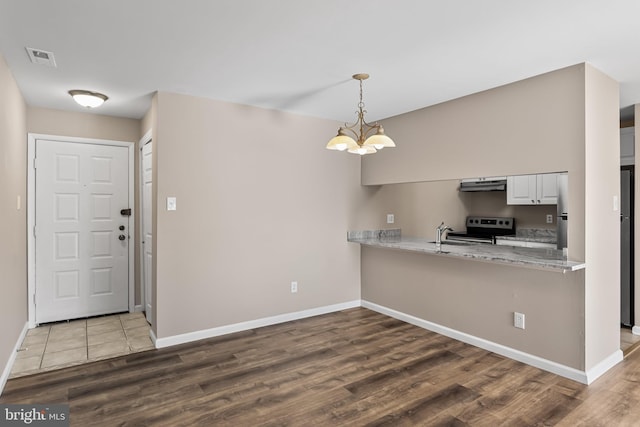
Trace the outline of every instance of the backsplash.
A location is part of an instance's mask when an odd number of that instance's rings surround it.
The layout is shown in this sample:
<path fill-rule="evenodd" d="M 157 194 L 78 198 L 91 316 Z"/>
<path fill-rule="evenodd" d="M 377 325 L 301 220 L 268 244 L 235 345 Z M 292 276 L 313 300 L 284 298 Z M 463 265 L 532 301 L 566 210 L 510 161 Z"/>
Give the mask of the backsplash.
<path fill-rule="evenodd" d="M 347 231 L 347 241 L 362 239 L 399 239 L 401 236 L 401 229 L 396 228 L 394 229 L 366 230 L 354 231 Z"/>
<path fill-rule="evenodd" d="M 518 228 L 516 231 L 516 237 L 520 237 L 528 239 L 536 239 L 540 238 L 551 239 L 556 239 L 556 229 L 527 228 Z"/>

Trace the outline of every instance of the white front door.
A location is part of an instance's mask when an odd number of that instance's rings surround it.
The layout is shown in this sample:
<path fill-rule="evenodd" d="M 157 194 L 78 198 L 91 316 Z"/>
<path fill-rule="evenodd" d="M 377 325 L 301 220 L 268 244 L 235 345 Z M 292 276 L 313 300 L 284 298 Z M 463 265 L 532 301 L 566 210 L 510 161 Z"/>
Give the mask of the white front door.
<path fill-rule="evenodd" d="M 147 321 L 152 325 L 152 290 L 151 286 L 152 280 L 152 259 L 153 261 L 152 244 L 152 141 L 149 141 L 142 149 L 141 155 L 142 207 L 142 237 L 143 259 L 142 263 L 145 306 L 144 306 Z"/>
<path fill-rule="evenodd" d="M 35 243 L 36 323 L 41 323 L 116 312 L 128 311 L 129 286 L 128 282 L 129 256 L 129 217 L 121 215 L 121 209 L 129 208 L 128 181 L 128 151 L 127 147 L 37 139 L 35 149 L 36 159 L 35 182 L 36 189 L 35 204 Z"/>

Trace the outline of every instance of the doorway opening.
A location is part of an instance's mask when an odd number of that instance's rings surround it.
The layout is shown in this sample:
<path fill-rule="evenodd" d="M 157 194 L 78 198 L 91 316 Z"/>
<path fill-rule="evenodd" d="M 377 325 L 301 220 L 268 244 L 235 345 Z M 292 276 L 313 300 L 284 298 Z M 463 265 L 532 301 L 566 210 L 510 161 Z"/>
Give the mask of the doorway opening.
<path fill-rule="evenodd" d="M 634 219 L 634 165 L 621 166 L 620 179 L 620 223 L 621 229 L 620 236 L 620 299 L 620 309 L 621 317 L 620 322 L 623 327 L 632 328 L 634 323 Z"/>
<path fill-rule="evenodd" d="M 148 323 L 152 325 L 154 321 L 152 312 L 153 308 L 152 278 L 153 258 L 153 219 L 152 215 L 153 207 L 153 147 L 152 134 L 149 130 L 139 142 L 140 159 L 139 161 L 140 175 L 139 197 L 140 239 L 140 277 L 142 300 L 142 304 Z"/>

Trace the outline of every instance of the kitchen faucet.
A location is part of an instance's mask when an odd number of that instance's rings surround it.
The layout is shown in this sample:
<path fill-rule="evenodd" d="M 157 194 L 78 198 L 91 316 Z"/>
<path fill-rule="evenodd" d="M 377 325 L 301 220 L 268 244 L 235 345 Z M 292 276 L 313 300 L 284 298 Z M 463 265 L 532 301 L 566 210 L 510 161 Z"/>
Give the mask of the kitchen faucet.
<path fill-rule="evenodd" d="M 441 247 L 442 239 L 442 234 L 446 231 L 454 231 L 451 227 L 447 226 L 443 221 L 436 229 L 436 242 L 435 240 L 436 250 L 440 251 Z"/>

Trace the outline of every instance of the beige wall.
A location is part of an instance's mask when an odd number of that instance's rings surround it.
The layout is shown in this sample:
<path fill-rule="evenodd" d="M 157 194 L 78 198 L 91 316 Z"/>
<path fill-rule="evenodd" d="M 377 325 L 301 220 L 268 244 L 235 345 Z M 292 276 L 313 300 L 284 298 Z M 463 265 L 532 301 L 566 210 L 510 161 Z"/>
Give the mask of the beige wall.
<path fill-rule="evenodd" d="M 2 332 L 0 334 L 0 370 L 4 370 L 13 349 L 27 321 L 27 277 L 26 218 L 26 165 L 27 161 L 26 126 L 26 106 L 15 81 L 3 57 L 0 54 L 0 201 L 0 237 L 0 270 L 1 274 L 0 323 Z M 21 201 L 20 209 L 16 208 L 18 196 Z"/>
<path fill-rule="evenodd" d="M 29 106 L 27 124 L 28 132 L 54 135 L 104 139 L 129 142 L 137 142 L 140 137 L 140 120 L 114 117 L 95 114 L 70 112 Z"/>
<path fill-rule="evenodd" d="M 362 167 L 362 181 L 365 185 L 457 179 L 470 177 L 497 176 L 547 172 L 572 171 L 584 162 L 575 156 L 574 147 L 584 145 L 584 64 L 563 69 L 384 120 L 385 132 L 393 137 L 398 148 L 381 151 L 374 156 L 364 156 Z"/>
<path fill-rule="evenodd" d="M 381 197 L 369 206 L 377 210 L 376 221 L 391 207 L 402 214 L 399 218 L 402 229 L 431 237 L 435 225 L 444 219 L 455 227 L 463 220 L 464 213 L 497 206 L 497 200 L 488 204 L 471 199 L 482 194 L 454 196 L 467 199 L 454 200 L 453 185 L 444 194 L 442 180 L 479 176 L 494 176 L 546 172 L 569 171 L 569 258 L 578 261 L 588 259 L 586 272 L 555 276 L 549 273 L 522 269 L 519 276 L 508 267 L 455 260 L 438 263 L 426 256 L 404 258 L 394 255 L 391 259 L 402 264 L 392 288 L 402 287 L 399 293 L 385 292 L 385 269 L 395 269 L 373 251 L 364 251 L 362 257 L 363 269 L 362 292 L 364 299 L 439 323 L 488 339 L 585 371 L 615 352 L 619 345 L 619 292 L 611 288 L 619 282 L 618 223 L 613 223 L 612 197 L 619 192 L 617 83 L 585 63 L 385 120 L 383 125 L 399 146 L 362 159 L 362 183 L 368 184 L 394 183 L 374 188 Z M 482 315 L 476 310 L 460 310 L 456 299 L 445 290 L 454 285 L 461 291 L 480 288 L 493 303 L 486 305 L 487 311 L 500 310 L 498 314 Z M 512 330 L 512 312 L 518 310 L 517 294 L 529 294 L 524 308 L 528 327 L 517 337 L 496 335 L 496 330 Z M 441 316 L 415 303 L 435 296 L 447 316 Z M 546 319 L 557 321 L 554 333 L 546 338 L 540 334 L 536 320 L 549 327 Z M 436 277 L 438 282 L 425 291 L 419 283 L 421 274 Z M 554 210 L 540 207 L 540 211 L 527 210 L 529 222 Z M 448 271 L 436 271 L 416 263 L 451 266 Z M 565 288 L 552 292 L 541 283 L 554 283 Z M 508 297 L 499 290 L 511 286 L 514 294 Z M 594 230 L 598 224 L 607 224 L 606 231 Z M 362 221 L 362 229 L 376 225 Z M 516 218 L 523 210 L 513 210 Z M 439 181 L 418 184 L 417 181 Z M 567 305 L 568 300 L 580 303 Z"/>
<path fill-rule="evenodd" d="M 360 299 L 360 272 L 359 247 L 346 242 L 346 231 L 355 227 L 366 190 L 359 185 L 359 157 L 324 149 L 328 137 L 335 134 L 337 123 L 275 111 L 163 92 L 157 93 L 157 131 L 154 135 L 154 186 L 156 215 L 154 229 L 156 236 L 155 258 L 156 332 L 159 338 Z M 166 196 L 177 196 L 177 210 L 170 212 L 165 210 Z M 290 294 L 290 281 L 298 281 L 298 294 Z"/>
<path fill-rule="evenodd" d="M 139 136 L 140 138 L 145 135 L 148 131 L 153 129 L 154 124 L 156 121 L 156 113 L 155 108 L 153 108 L 154 103 L 153 100 L 157 96 L 154 94 L 152 101 L 152 106 L 143 117 L 140 121 L 140 132 Z"/>
<path fill-rule="evenodd" d="M 614 209 L 614 197 L 617 198 L 619 206 L 620 182 L 619 86 L 617 82 L 591 66 L 586 66 L 585 151 L 585 259 L 587 266 L 585 277 L 585 326 L 586 368 L 591 368 L 611 354 L 620 346 L 619 336 L 620 330 L 620 212 L 619 208 Z"/>
<path fill-rule="evenodd" d="M 478 337 L 580 370 L 584 369 L 583 341 L 584 325 L 583 319 L 584 299 L 583 272 L 565 274 L 487 263 L 473 260 L 457 259 L 408 252 L 362 247 L 362 299 L 369 301 Z M 513 327 L 513 311 L 526 314 L 526 330 L 521 330 Z"/>

